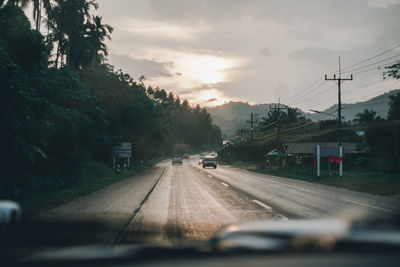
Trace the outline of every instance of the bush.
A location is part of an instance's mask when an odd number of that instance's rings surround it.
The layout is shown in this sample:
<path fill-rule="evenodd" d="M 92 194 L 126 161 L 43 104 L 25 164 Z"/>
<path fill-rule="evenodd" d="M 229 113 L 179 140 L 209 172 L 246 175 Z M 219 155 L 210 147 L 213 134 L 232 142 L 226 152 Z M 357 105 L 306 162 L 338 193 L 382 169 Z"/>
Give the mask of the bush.
<path fill-rule="evenodd" d="M 355 159 L 355 167 L 362 170 L 366 171 L 370 171 L 388 173 L 391 171 L 391 166 L 389 162 L 383 159 L 373 158 L 364 157 L 360 157 Z"/>
<path fill-rule="evenodd" d="M 355 159 L 355 167 L 359 169 L 366 170 L 370 169 L 371 163 L 372 163 L 370 158 L 364 157 L 360 157 Z"/>

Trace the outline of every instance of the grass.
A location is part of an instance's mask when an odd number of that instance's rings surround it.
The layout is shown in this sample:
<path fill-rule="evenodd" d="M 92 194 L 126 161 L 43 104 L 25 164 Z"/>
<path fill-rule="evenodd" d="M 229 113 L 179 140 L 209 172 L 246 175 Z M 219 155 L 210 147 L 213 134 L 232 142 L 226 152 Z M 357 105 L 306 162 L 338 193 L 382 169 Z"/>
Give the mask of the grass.
<path fill-rule="evenodd" d="M 118 174 L 110 167 L 105 164 L 96 162 L 89 162 L 85 164 L 83 169 L 82 167 L 77 176 L 77 179 L 65 186 L 61 187 L 56 187 L 52 186 L 44 188 L 37 188 L 35 189 L 29 188 L 25 190 L 23 196 L 19 201 L 26 215 L 33 215 L 50 209 L 81 196 L 89 194 L 105 187 L 109 185 L 127 178 L 139 173 L 155 165 L 158 161 L 152 161 L 141 167 L 135 166 Z"/>
<path fill-rule="evenodd" d="M 340 178 L 337 170 L 333 172 L 333 176 L 329 176 L 328 171 L 321 171 L 321 178 L 316 178 L 316 173 L 313 168 L 273 168 L 252 164 L 238 164 L 240 165 L 232 164 L 230 165 L 246 169 L 257 172 L 288 178 L 338 187 L 344 188 L 352 190 L 386 196 L 400 199 L 400 174 L 385 174 L 373 172 L 368 172 L 361 170 L 344 170 L 343 174 L 343 178 Z"/>

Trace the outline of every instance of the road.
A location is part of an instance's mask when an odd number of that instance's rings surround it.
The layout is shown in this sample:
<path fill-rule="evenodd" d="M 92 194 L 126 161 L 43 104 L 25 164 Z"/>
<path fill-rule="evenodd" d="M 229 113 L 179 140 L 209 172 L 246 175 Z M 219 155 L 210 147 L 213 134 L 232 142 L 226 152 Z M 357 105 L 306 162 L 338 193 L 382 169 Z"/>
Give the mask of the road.
<path fill-rule="evenodd" d="M 41 227 L 25 230 L 25 234 L 30 236 L 32 240 L 39 240 L 42 247 L 54 246 L 59 247 L 86 244 L 148 243 L 162 241 L 173 242 L 179 238 L 185 238 L 191 240 L 203 240 L 211 238 L 215 231 L 228 224 L 256 220 L 283 220 L 303 218 L 342 217 L 349 219 L 362 214 L 390 216 L 400 211 L 400 204 L 399 200 L 312 183 L 272 176 L 220 165 L 217 169 L 204 169 L 197 165 L 195 157 L 189 160 L 185 160 L 183 166 L 171 165 L 170 161 L 163 161 L 155 167 L 140 174 L 116 183 L 89 195 L 82 197 L 41 214 L 33 219 L 39 220 Z"/>

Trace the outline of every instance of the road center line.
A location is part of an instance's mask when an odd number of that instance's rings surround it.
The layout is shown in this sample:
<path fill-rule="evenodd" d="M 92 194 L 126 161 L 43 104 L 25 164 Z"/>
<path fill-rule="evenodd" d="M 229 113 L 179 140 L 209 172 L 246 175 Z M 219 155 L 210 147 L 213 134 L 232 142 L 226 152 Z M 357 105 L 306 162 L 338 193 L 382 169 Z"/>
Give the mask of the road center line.
<path fill-rule="evenodd" d="M 314 191 L 306 189 L 296 186 L 294 186 L 278 182 L 274 181 L 268 181 L 271 183 L 279 184 L 281 186 L 288 187 L 290 188 L 299 190 L 304 191 L 310 193 L 314 193 Z"/>
<path fill-rule="evenodd" d="M 253 202 L 261 206 L 262 207 L 263 207 L 268 210 L 272 210 L 273 209 L 269 206 L 257 200 L 252 200 Z"/>
<path fill-rule="evenodd" d="M 229 187 L 229 185 L 223 182 L 221 184 L 225 186 L 225 187 Z"/>
<path fill-rule="evenodd" d="M 393 213 L 394 212 L 388 209 L 378 207 L 364 203 L 359 202 L 346 199 L 344 199 L 345 201 L 355 204 L 368 207 L 377 209 L 382 210 L 384 211 Z"/>

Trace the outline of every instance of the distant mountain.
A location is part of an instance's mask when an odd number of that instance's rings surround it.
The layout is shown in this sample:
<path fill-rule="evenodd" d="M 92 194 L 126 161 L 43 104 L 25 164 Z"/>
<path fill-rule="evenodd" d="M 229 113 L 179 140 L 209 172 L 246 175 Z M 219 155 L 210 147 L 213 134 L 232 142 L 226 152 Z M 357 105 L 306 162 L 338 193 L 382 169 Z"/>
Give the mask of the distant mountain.
<path fill-rule="evenodd" d="M 378 114 L 376 115 L 386 119 L 389 108 L 389 100 L 390 102 L 389 96 L 399 93 L 400 89 L 396 89 L 380 95 L 371 99 L 367 101 L 354 103 L 342 103 L 342 115 L 345 121 L 352 120 L 354 119 L 356 114 L 361 113 L 366 109 L 372 109 Z M 318 114 L 312 113 L 314 114 L 307 113 L 306 117 L 311 119 L 315 121 L 321 119 L 328 119 L 330 116 L 323 116 L 323 114 Z M 337 116 L 337 104 L 335 104 L 322 112 L 332 114 Z M 333 117 L 330 118 L 334 119 Z"/>
<path fill-rule="evenodd" d="M 237 130 L 243 128 L 249 128 L 249 124 L 245 121 L 250 119 L 250 113 L 255 114 L 255 120 L 260 121 L 262 117 L 266 117 L 269 110 L 270 105 L 274 105 L 277 103 L 252 105 L 244 102 L 230 102 L 219 106 L 207 108 L 207 110 L 211 115 L 213 122 L 221 128 L 222 134 L 228 137 L 232 137 Z M 389 96 L 400 92 L 400 88 L 380 95 L 367 101 L 355 103 L 343 103 L 342 115 L 346 120 L 353 120 L 356 114 L 362 112 L 365 108 L 374 110 L 381 117 L 386 118 L 389 107 Z M 309 119 L 316 121 L 320 119 L 329 119 L 329 116 L 322 116 L 324 115 L 300 111 Z M 337 104 L 321 112 L 337 115 Z M 283 108 L 286 105 L 280 104 Z"/>
<path fill-rule="evenodd" d="M 254 120 L 261 122 L 262 117 L 266 117 L 270 107 L 270 105 L 274 105 L 277 103 L 252 105 L 248 103 L 240 102 L 234 102 L 230 102 L 219 106 L 207 108 L 207 110 L 211 115 L 213 119 L 213 123 L 217 125 L 221 128 L 222 134 L 228 137 L 232 137 L 238 129 L 245 128 L 249 128 L 250 124 L 245 122 L 250 119 L 250 114 L 253 113 L 254 115 Z M 282 107 L 286 106 L 281 104 L 281 108 Z"/>

